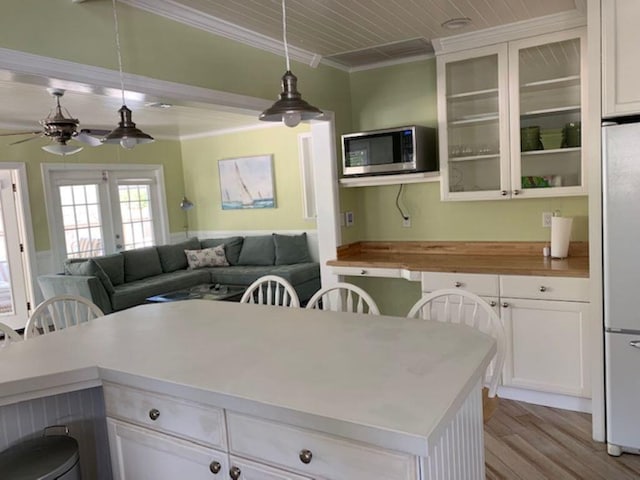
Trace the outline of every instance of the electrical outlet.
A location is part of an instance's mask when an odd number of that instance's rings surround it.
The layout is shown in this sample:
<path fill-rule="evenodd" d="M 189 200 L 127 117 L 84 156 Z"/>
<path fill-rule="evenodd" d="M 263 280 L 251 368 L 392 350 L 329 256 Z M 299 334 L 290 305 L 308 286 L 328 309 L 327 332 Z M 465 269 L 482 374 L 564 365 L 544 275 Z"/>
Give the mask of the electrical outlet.
<path fill-rule="evenodd" d="M 402 226 L 406 228 L 410 228 L 411 226 L 411 218 L 408 216 L 404 217 L 403 218 Z"/>
<path fill-rule="evenodd" d="M 349 211 L 345 212 L 345 221 L 346 227 L 350 227 L 353 226 L 354 222 L 354 217 L 353 212 Z"/>
<path fill-rule="evenodd" d="M 551 226 L 551 219 L 553 215 L 552 212 L 543 212 L 542 215 L 542 226 L 546 228 L 550 228 Z"/>

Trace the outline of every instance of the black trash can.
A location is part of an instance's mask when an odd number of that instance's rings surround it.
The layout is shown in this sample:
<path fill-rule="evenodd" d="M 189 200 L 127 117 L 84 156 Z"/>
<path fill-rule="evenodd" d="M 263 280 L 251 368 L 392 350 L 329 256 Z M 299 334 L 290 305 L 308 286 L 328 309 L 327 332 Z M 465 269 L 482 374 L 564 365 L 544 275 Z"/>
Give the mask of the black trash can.
<path fill-rule="evenodd" d="M 21 442 L 7 449 L 0 453 L 0 478 L 8 480 L 81 480 L 79 464 L 78 443 L 74 438 L 66 435 L 51 435 Z"/>

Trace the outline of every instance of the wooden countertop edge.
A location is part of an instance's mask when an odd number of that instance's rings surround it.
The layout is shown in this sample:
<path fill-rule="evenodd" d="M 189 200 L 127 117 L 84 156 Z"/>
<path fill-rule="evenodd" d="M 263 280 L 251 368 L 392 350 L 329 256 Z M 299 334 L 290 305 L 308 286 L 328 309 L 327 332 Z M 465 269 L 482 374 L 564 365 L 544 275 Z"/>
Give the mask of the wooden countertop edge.
<path fill-rule="evenodd" d="M 572 242 L 569 259 L 555 260 L 542 256 L 542 248 L 546 242 L 357 242 L 338 248 L 338 259 L 326 261 L 328 266 L 343 267 L 400 269 L 415 272 L 434 272 L 545 276 L 589 278 L 588 242 Z"/>

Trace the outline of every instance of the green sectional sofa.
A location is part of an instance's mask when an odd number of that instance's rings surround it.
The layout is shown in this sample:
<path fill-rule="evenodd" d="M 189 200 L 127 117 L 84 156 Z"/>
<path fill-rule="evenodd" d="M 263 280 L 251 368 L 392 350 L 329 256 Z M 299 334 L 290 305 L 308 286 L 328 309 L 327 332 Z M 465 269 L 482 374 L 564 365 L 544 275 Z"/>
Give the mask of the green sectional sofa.
<path fill-rule="evenodd" d="M 271 274 L 283 277 L 293 285 L 303 304 L 320 288 L 320 265 L 311 259 L 308 251 L 306 234 L 292 236 L 274 234 L 261 236 L 202 239 L 192 238 L 177 244 L 141 248 L 88 259 L 70 259 L 65 262 L 65 273 L 39 276 L 38 282 L 45 299 L 62 294 L 74 294 L 89 298 L 107 314 L 144 303 L 146 298 L 206 283 L 240 285 L 247 286 L 263 275 Z M 216 247 L 223 245 L 227 266 L 208 266 L 200 268 L 191 268 L 184 250 L 195 251 Z"/>

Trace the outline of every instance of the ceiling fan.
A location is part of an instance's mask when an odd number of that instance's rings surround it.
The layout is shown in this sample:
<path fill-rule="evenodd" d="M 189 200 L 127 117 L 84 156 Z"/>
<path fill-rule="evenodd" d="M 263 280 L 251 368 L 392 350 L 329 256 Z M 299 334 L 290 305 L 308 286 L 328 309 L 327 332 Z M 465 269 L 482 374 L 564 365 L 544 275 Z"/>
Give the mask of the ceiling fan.
<path fill-rule="evenodd" d="M 42 130 L 36 131 L 31 131 L 7 133 L 0 134 L 0 136 L 21 135 L 35 135 L 31 137 L 11 143 L 10 145 L 14 145 L 33 140 L 38 138 L 47 137 L 51 139 L 51 144 L 41 147 L 47 152 L 59 155 L 67 155 L 79 152 L 84 147 L 71 145 L 66 145 L 71 139 L 93 146 L 97 146 L 102 144 L 100 138 L 109 133 L 109 130 L 84 129 L 78 130 L 79 120 L 71 117 L 68 111 L 64 109 L 67 116 L 64 115 L 63 109 L 60 104 L 60 99 L 64 94 L 66 90 L 53 88 L 47 90 L 56 100 L 56 104 L 47 117 L 39 121 L 42 126 Z"/>

